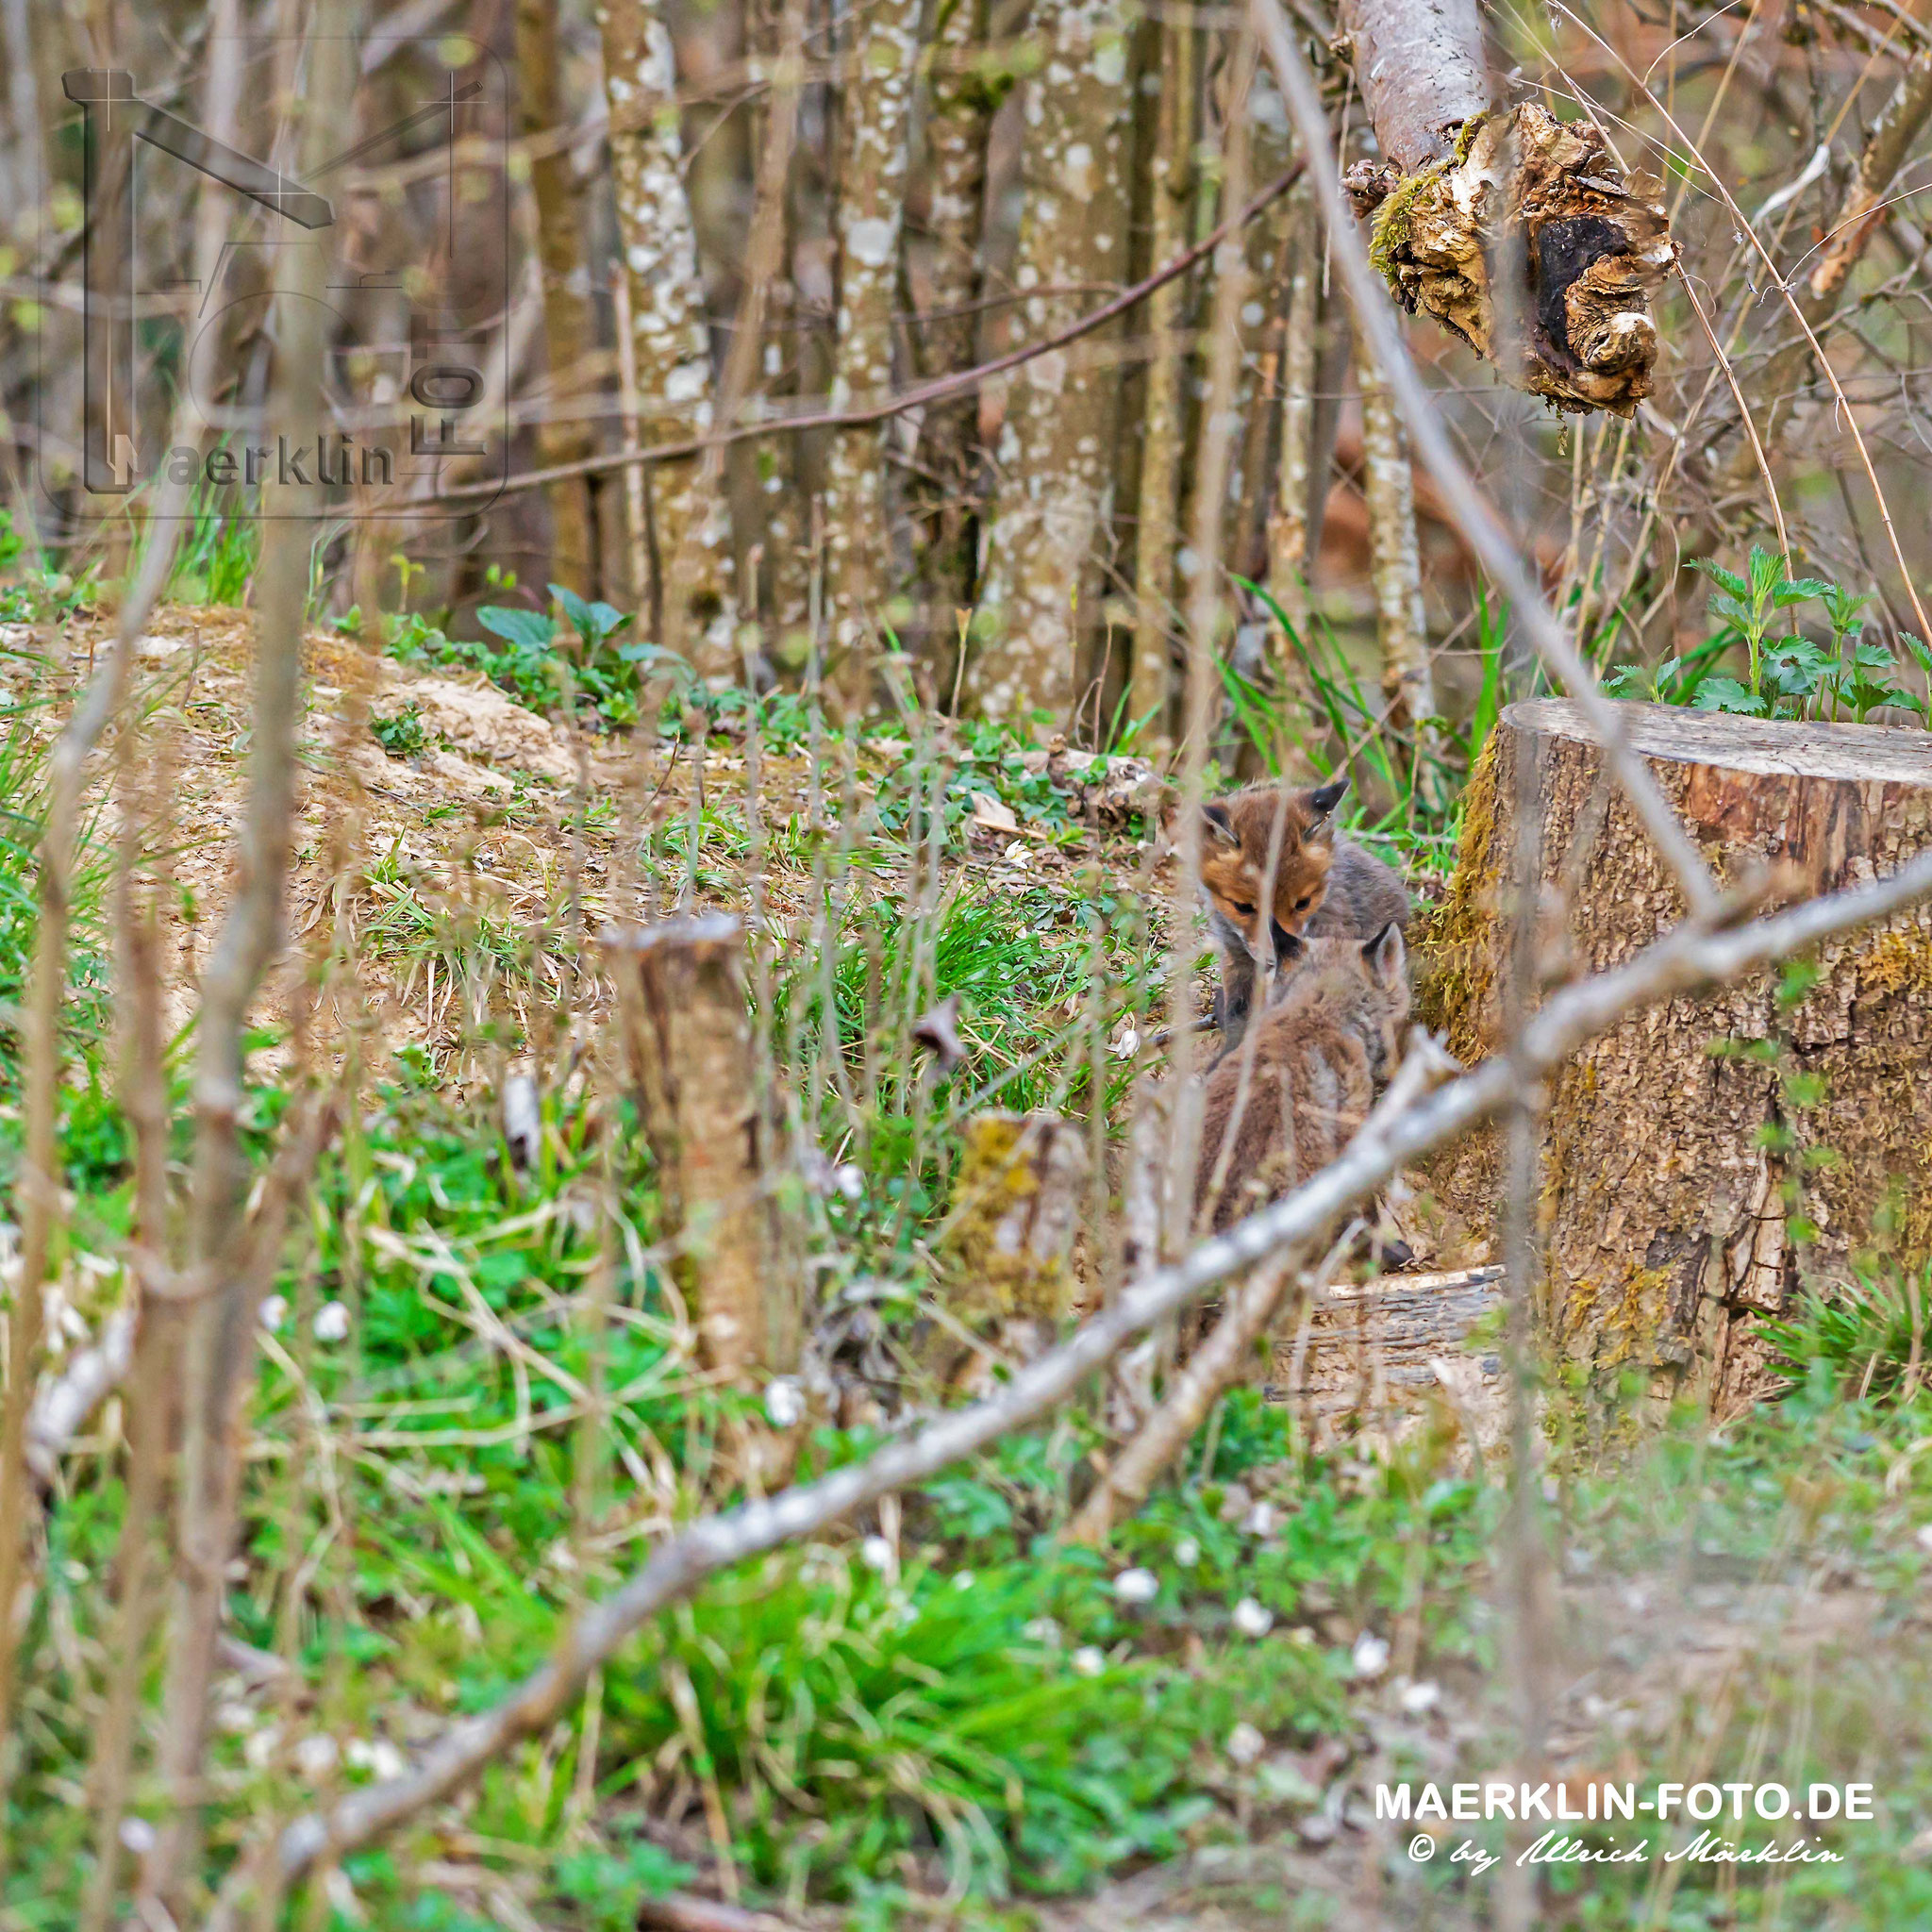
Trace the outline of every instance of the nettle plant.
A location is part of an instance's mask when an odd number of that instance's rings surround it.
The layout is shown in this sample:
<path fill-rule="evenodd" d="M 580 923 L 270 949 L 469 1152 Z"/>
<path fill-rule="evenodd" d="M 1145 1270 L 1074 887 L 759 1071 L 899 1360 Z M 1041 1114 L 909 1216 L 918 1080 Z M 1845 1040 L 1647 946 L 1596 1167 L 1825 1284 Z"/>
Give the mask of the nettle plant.
<path fill-rule="evenodd" d="M 1723 625 L 1694 650 L 1652 668 L 1628 664 L 1615 668 L 1604 681 L 1607 693 L 1746 716 L 1867 721 L 1873 713 L 1888 708 L 1911 712 L 1932 725 L 1932 701 L 1899 682 L 1900 659 L 1883 642 L 1867 640 L 1860 612 L 1872 600 L 1824 579 L 1789 577 L 1779 557 L 1755 546 L 1741 575 L 1703 558 L 1693 562 L 1716 586 L 1708 609 Z M 1820 606 L 1831 637 L 1828 644 L 1802 633 L 1790 613 L 1807 605 Z M 1924 671 L 1932 690 L 1932 648 L 1908 632 L 1898 639 Z M 1748 683 L 1718 671 L 1717 666 L 1740 641 L 1745 647 Z M 1782 624 L 1790 626 L 1785 635 L 1772 635 Z"/>

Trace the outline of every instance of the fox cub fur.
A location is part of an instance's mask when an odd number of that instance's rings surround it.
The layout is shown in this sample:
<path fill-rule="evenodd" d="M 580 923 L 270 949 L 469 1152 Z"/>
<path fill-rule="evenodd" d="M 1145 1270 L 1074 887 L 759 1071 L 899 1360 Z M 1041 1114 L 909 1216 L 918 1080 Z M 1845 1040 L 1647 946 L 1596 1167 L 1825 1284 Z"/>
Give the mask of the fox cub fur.
<path fill-rule="evenodd" d="M 1400 925 L 1391 921 L 1370 941 L 1338 937 L 1302 939 L 1287 934 L 1274 995 L 1254 1020 L 1255 1037 L 1248 1050 L 1225 1053 L 1207 1077 L 1196 1191 L 1196 1223 L 1219 1231 L 1295 1186 L 1336 1158 L 1366 1116 L 1394 1069 L 1411 1004 L 1405 944 Z"/>
<path fill-rule="evenodd" d="M 1342 936 L 1367 941 L 1391 924 L 1405 927 L 1410 908 L 1407 892 L 1392 869 L 1334 830 L 1333 814 L 1347 786 L 1345 778 L 1324 786 L 1285 792 L 1271 784 L 1257 785 L 1203 806 L 1201 883 L 1224 964 L 1215 1017 L 1229 1048 L 1240 1041 L 1256 1001 L 1257 969 L 1264 981 L 1285 964 L 1284 942 L 1288 938 Z M 1270 846 L 1279 836 L 1272 895 L 1268 888 Z"/>

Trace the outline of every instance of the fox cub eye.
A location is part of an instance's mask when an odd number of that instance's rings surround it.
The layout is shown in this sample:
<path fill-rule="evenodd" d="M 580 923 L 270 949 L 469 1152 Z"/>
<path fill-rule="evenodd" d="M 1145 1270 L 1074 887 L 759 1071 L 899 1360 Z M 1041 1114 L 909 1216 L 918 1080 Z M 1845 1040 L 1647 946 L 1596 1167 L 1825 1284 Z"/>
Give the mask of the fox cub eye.
<path fill-rule="evenodd" d="M 1313 893 L 1304 895 L 1296 901 L 1293 909 L 1297 914 L 1307 911 L 1312 903 Z"/>
<path fill-rule="evenodd" d="M 1232 908 L 1239 917 L 1248 919 L 1254 916 L 1256 908 L 1252 903 L 1235 902 Z"/>

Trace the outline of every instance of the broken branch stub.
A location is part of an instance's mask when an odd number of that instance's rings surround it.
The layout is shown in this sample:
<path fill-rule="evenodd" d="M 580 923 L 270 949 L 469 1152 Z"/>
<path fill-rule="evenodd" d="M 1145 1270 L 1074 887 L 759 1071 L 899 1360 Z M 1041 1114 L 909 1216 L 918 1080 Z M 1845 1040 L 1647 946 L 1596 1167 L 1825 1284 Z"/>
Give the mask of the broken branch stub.
<path fill-rule="evenodd" d="M 707 915 L 605 936 L 616 959 L 626 1051 L 664 1207 L 663 1236 L 675 1245 L 671 1270 L 695 1315 L 706 1359 L 736 1379 L 790 1372 L 799 1357 L 803 1303 L 802 1277 L 784 1226 L 782 1200 L 768 1182 L 745 990 L 742 926 L 731 916 Z"/>
<path fill-rule="evenodd" d="M 1601 408 L 1627 418 L 1651 391 L 1658 340 L 1649 300 L 1677 263 L 1657 182 L 1643 175 L 1625 177 L 1603 134 L 1589 121 L 1562 123 L 1531 102 L 1498 112 L 1491 105 L 1474 0 L 1347 0 L 1343 17 L 1372 125 L 1386 160 L 1352 166 L 1344 181 L 1358 216 L 1374 215 L 1371 258 L 1407 311 L 1425 311 L 1518 386 L 1574 413 Z M 1500 358 L 1494 284 L 1498 264 L 1519 251 L 1525 281 L 1518 307 L 1523 343 L 1506 358 Z"/>

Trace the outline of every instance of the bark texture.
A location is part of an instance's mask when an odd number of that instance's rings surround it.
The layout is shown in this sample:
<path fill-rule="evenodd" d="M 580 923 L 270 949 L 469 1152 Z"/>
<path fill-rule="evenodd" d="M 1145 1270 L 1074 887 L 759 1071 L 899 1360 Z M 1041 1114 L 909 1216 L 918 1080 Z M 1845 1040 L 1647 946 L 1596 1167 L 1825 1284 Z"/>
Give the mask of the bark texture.
<path fill-rule="evenodd" d="M 1649 298 L 1675 265 L 1676 252 L 1655 181 L 1624 176 L 1604 135 L 1588 120 L 1564 125 L 1533 103 L 1494 113 L 1475 0 L 1348 0 L 1341 12 L 1357 79 L 1385 162 L 1355 164 L 1346 179 L 1358 214 L 1375 213 L 1372 256 L 1406 309 L 1425 311 L 1500 370 L 1506 380 L 1575 412 L 1603 408 L 1627 417 L 1651 391 L 1657 344 Z M 1492 285 L 1494 264 L 1520 255 L 1526 279 L 1519 303 L 1524 339 L 1515 349 L 1500 344 Z"/>
<path fill-rule="evenodd" d="M 997 502 L 987 539 L 982 597 L 963 687 L 973 707 L 990 717 L 1023 718 L 1038 708 L 1063 723 L 1073 708 L 1078 628 L 1099 603 L 1089 591 L 1097 539 L 1110 508 L 1117 381 L 1106 363 L 1111 329 L 1064 350 L 1035 358 L 1016 382 L 997 450 Z M 1027 85 L 1023 177 L 1024 210 L 1015 276 L 1019 289 L 1042 291 L 1024 302 L 1024 327 L 1038 335 L 1066 325 L 1093 300 L 1076 289 L 1127 280 L 1128 214 L 1126 187 L 1131 132 L 1127 18 L 1118 0 L 1044 0 L 1032 18 L 1045 54 L 1044 70 Z"/>
<path fill-rule="evenodd" d="M 1604 1383 L 1634 1369 L 1657 1396 L 1685 1387 L 1728 1416 L 1763 1393 L 1771 1380 L 1756 1318 L 1786 1311 L 1802 1274 L 1830 1275 L 1860 1250 L 1886 1240 L 1912 1263 L 1932 1255 L 1932 1092 L 1923 1075 L 1932 1046 L 1932 910 L 1924 907 L 1822 948 L 1817 983 L 1793 1005 L 1780 1006 L 1775 975 L 1762 972 L 1714 996 L 1679 998 L 1627 1019 L 1583 1048 L 1552 1083 L 1541 1136 L 1541 1226 L 1547 1257 L 1546 1325 L 1564 1357 Z M 1532 759 L 1541 813 L 1540 967 L 1547 979 L 1621 963 L 1682 916 L 1681 895 L 1622 796 L 1603 785 L 1599 750 L 1572 703 L 1547 700 L 1509 708 L 1473 782 L 1457 871 L 1428 946 L 1430 968 L 1419 1004 L 1447 1028 L 1449 1048 L 1466 1060 L 1498 1044 L 1518 760 Z M 1789 904 L 1890 873 L 1932 842 L 1932 737 L 1912 730 L 1745 720 L 1660 707 L 1628 707 L 1632 741 L 1692 835 L 1729 883 L 1769 869 L 1772 905 Z M 1458 1161 L 1445 1193 L 1493 1185 L 1479 1149 Z M 1776 1064 L 1712 1050 L 1712 1041 L 1782 1041 Z M 1822 1097 L 1788 1081 L 1792 1074 L 1823 1078 Z M 1838 1157 L 1825 1166 L 1807 1158 L 1823 1147 Z"/>
<path fill-rule="evenodd" d="M 856 74 L 844 92 L 845 151 L 840 213 L 840 283 L 831 408 L 838 409 L 885 394 L 891 386 L 908 129 L 918 43 L 920 0 L 883 0 L 867 14 L 866 29 L 855 51 Z M 826 582 L 832 641 L 840 658 L 839 684 L 848 702 L 863 703 L 869 680 L 866 672 L 890 582 L 885 438 L 898 434 L 891 424 L 839 431 L 830 442 L 825 474 Z"/>
<path fill-rule="evenodd" d="M 568 147 L 534 154 L 529 172 L 537 220 L 536 250 L 542 279 L 548 403 L 539 432 L 541 460 L 547 466 L 572 463 L 591 453 L 591 420 L 583 406 L 584 358 L 591 342 L 587 274 L 578 201 Z M 525 137 L 543 136 L 563 125 L 558 44 L 559 0 L 518 0 L 516 28 L 522 130 Z M 593 580 L 595 518 L 592 478 L 575 475 L 559 481 L 551 491 L 552 577 L 594 597 L 606 588 Z"/>
<path fill-rule="evenodd" d="M 1501 1268 L 1486 1266 L 1440 1274 L 1384 1276 L 1360 1285 L 1334 1284 L 1311 1300 L 1297 1332 L 1276 1337 L 1269 1397 L 1293 1405 L 1302 1419 L 1306 1441 L 1326 1445 L 1351 1418 L 1372 1428 L 1393 1428 L 1425 1409 L 1431 1399 L 1445 1395 L 1481 1448 L 1501 1441 L 1507 1413 L 1501 1356 L 1494 1344 L 1473 1352 L 1468 1341 L 1479 1324 L 1493 1322 L 1504 1302 Z"/>
<path fill-rule="evenodd" d="M 1147 304 L 1146 327 L 1153 347 L 1146 380 L 1137 518 L 1136 619 L 1130 663 L 1129 717 L 1145 722 L 1140 741 L 1158 758 L 1172 745 L 1174 573 L 1178 538 L 1184 422 L 1182 324 L 1188 289 L 1185 276 L 1163 285 Z M 1150 194 L 1151 258 L 1157 264 L 1173 259 L 1186 243 L 1191 188 L 1194 26 L 1185 24 L 1158 26 L 1160 92 Z"/>
<path fill-rule="evenodd" d="M 1372 581 L 1377 608 L 1383 687 L 1396 724 L 1411 728 L 1437 715 L 1420 571 L 1413 475 L 1405 427 L 1392 394 L 1365 340 L 1357 348 L 1361 399 L 1365 500 L 1369 523 Z"/>
<path fill-rule="evenodd" d="M 630 292 L 631 325 L 644 443 L 670 440 L 712 426 L 714 380 L 695 235 L 685 183 L 673 45 L 656 0 L 608 0 L 600 9 L 616 207 Z M 689 608 L 696 628 L 695 654 L 699 660 L 731 665 L 735 649 L 731 544 L 728 511 L 724 492 L 701 491 L 699 464 L 663 462 L 648 469 L 657 567 L 660 575 L 675 558 L 688 559 Z"/>
<path fill-rule="evenodd" d="M 801 1280 L 777 1203 L 764 1177 L 751 1031 L 745 995 L 742 928 L 728 915 L 709 915 L 669 923 L 615 939 L 628 1056 L 665 1208 L 665 1233 L 679 1243 L 672 1270 L 695 1315 L 708 1362 L 736 1378 L 784 1373 L 797 1366 L 802 1322 Z"/>

